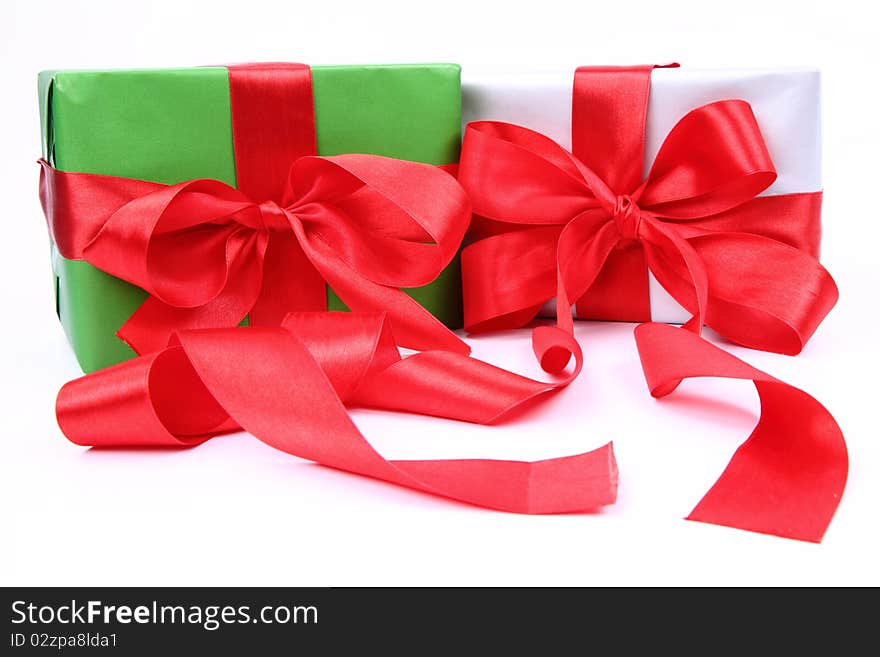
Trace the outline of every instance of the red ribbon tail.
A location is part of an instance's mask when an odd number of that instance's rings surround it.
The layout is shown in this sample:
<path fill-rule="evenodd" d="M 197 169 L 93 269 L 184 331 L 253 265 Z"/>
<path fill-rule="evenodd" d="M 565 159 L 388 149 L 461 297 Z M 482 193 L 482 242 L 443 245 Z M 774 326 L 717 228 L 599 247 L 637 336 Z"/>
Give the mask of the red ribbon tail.
<path fill-rule="evenodd" d="M 667 325 L 648 323 L 636 328 L 635 336 L 647 383 L 655 398 L 669 394 L 682 379 L 707 376 L 751 380 L 757 389 L 761 402 L 761 417 L 749 439 L 741 445 L 718 480 L 689 515 L 687 519 L 813 542 L 821 540 L 839 504 L 847 480 L 848 456 L 842 432 L 831 414 L 810 395 L 759 370 L 692 333 Z"/>

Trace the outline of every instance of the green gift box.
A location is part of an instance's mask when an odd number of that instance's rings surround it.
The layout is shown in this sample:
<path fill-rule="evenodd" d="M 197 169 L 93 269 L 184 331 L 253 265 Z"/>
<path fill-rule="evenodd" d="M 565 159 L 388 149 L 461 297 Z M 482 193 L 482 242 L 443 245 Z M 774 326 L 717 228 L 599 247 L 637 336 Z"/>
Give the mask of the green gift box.
<path fill-rule="evenodd" d="M 171 184 L 198 178 L 212 178 L 234 186 L 236 177 L 232 135 L 228 72 L 225 66 L 181 69 L 93 71 L 45 71 L 38 74 L 44 158 L 58 170 L 109 175 Z M 352 66 L 312 66 L 317 154 L 367 153 L 439 165 L 457 162 L 461 130 L 460 66 L 451 64 Z M 130 358 L 137 354 L 114 334 L 146 298 L 144 290 L 105 273 L 85 261 L 65 259 L 52 244 L 52 262 L 55 284 L 56 311 L 83 371 L 90 372 Z M 457 257 L 430 285 L 404 290 L 451 329 L 462 326 L 460 267 Z M 328 288 L 328 309 L 346 310 L 339 298 Z"/>

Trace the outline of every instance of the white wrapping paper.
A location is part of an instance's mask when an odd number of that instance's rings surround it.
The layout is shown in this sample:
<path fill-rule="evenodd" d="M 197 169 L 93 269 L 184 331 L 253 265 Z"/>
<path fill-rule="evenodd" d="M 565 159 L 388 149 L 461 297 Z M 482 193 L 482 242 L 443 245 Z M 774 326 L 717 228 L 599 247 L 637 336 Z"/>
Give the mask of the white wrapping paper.
<path fill-rule="evenodd" d="M 653 70 L 647 120 L 645 158 L 642 171 L 646 175 L 665 137 L 676 123 L 689 111 L 704 104 L 725 99 L 743 99 L 751 104 L 778 173 L 778 180 L 761 195 L 821 191 L 821 173 L 820 77 L 818 71 L 803 69 L 768 70 L 705 70 L 682 68 L 661 68 Z M 571 146 L 571 115 L 573 70 L 550 73 L 483 74 L 464 71 L 462 82 L 462 123 L 480 120 L 504 121 L 524 126 L 547 135 L 569 150 Z M 682 324 L 690 315 L 649 275 L 652 320 Z M 551 315 L 554 311 L 552 304 L 548 309 Z"/>

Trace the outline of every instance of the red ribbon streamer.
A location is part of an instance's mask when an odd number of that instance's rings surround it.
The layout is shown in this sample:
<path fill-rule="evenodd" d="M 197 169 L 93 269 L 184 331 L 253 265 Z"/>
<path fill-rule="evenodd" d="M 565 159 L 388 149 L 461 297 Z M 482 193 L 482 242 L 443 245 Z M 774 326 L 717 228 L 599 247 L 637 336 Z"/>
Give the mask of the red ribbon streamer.
<path fill-rule="evenodd" d="M 401 359 L 385 314 L 325 313 L 291 313 L 281 328 L 206 329 L 178 333 L 175 346 L 96 372 L 66 384 L 59 393 L 56 410 L 60 426 L 69 439 L 77 444 L 102 447 L 160 446 L 177 447 L 199 444 L 216 432 L 243 429 L 276 449 L 339 469 L 482 506 L 519 513 L 553 513 L 591 510 L 616 501 L 617 469 L 611 444 L 584 454 L 534 462 L 487 460 L 388 461 L 375 451 L 357 429 L 346 412 L 345 405 L 424 414 L 483 424 L 492 423 L 521 405 L 564 384 L 547 384 L 528 379 L 460 354 L 432 350 Z"/>
<path fill-rule="evenodd" d="M 814 542 L 820 541 L 836 510 L 845 487 L 848 471 L 848 455 L 842 432 L 831 414 L 810 395 L 759 370 L 691 333 L 668 325 L 649 323 L 636 327 L 635 335 L 647 383 L 654 397 L 670 394 L 683 378 L 708 376 L 752 380 L 761 399 L 761 416 L 749 439 L 738 449 L 718 480 L 689 515 L 688 519 Z"/>
<path fill-rule="evenodd" d="M 316 158 L 311 76 L 308 66 L 292 64 L 258 64 L 229 67 L 230 95 L 238 190 L 214 180 L 195 180 L 169 186 L 110 176 L 61 172 L 42 162 L 40 194 L 52 237 L 64 258 L 82 258 L 107 272 L 145 289 L 151 295 L 117 333 L 140 355 L 164 348 L 175 329 L 235 326 L 248 314 L 251 325 L 277 325 L 290 310 L 326 310 L 326 284 L 330 285 L 351 310 L 385 310 L 394 318 L 399 340 L 413 349 L 438 348 L 467 353 L 467 346 L 399 288 L 423 286 L 434 280 L 455 256 L 470 219 L 469 201 L 453 177 L 433 166 L 364 154 Z"/>

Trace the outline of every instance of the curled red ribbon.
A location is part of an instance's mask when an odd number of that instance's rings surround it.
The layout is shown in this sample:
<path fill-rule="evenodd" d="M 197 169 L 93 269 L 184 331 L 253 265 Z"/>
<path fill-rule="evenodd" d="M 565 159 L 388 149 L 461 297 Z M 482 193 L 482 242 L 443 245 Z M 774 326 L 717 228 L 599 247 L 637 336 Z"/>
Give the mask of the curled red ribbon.
<path fill-rule="evenodd" d="M 839 504 L 848 476 L 848 455 L 842 432 L 831 414 L 810 395 L 759 370 L 691 333 L 668 325 L 649 323 L 636 327 L 635 335 L 647 383 L 653 396 L 662 397 L 672 392 L 685 377 L 721 377 L 753 381 L 761 401 L 761 413 L 758 423 L 747 441 L 740 446 L 718 480 L 689 515 L 687 519 L 814 542 L 821 540 Z"/>
<path fill-rule="evenodd" d="M 445 351 L 429 351 L 401 359 L 385 314 L 327 313 L 291 313 L 280 328 L 259 327 L 185 331 L 176 335 L 176 346 L 96 372 L 66 384 L 59 393 L 56 410 L 60 426 L 69 439 L 78 444 L 102 447 L 137 446 L 179 447 L 197 444 L 215 433 L 242 428 L 277 449 L 339 469 L 487 507 L 519 513 L 553 513 L 591 510 L 616 501 L 617 469 L 611 444 L 588 453 L 536 462 L 468 460 L 388 461 L 375 451 L 357 429 L 344 409 L 346 405 L 424 414 L 483 424 L 492 423 L 526 402 L 560 386 L 528 379 L 463 355 Z"/>

